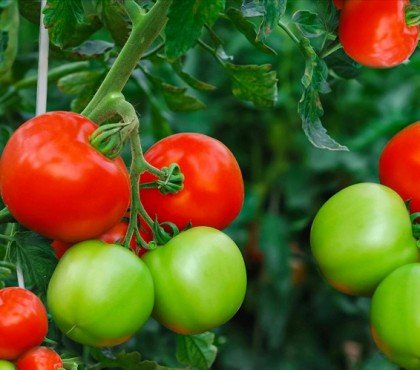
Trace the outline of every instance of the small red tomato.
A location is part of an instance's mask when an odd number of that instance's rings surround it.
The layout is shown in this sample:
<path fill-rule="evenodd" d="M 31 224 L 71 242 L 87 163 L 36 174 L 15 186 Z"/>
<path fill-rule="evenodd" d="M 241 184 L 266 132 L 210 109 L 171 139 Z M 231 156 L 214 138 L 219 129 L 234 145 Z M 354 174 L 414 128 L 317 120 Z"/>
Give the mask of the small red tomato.
<path fill-rule="evenodd" d="M 109 244 L 115 244 L 113 243 L 121 244 L 123 243 L 128 227 L 127 222 L 122 221 L 97 238 Z M 56 240 L 51 243 L 51 245 L 55 251 L 57 258 L 60 259 L 63 255 L 73 244 Z M 150 233 L 147 228 L 147 230 L 140 230 L 140 234 L 146 242 L 152 241 L 152 237 Z M 131 240 L 130 245 L 131 249 L 135 251 L 137 246 L 135 240 L 134 235 Z M 143 255 L 146 251 L 145 249 L 139 247 L 138 254 L 139 256 Z"/>
<path fill-rule="evenodd" d="M 411 200 L 410 205 L 410 209 L 411 213 L 420 212 L 420 194 L 418 190 L 418 185 L 420 181 L 420 121 L 405 128 L 395 135 L 386 145 L 380 157 L 379 164 L 379 175 L 381 183 L 391 188 L 395 191 L 406 201 Z"/>
<path fill-rule="evenodd" d="M 6 145 L 1 158 L 0 182 L 3 200 L 16 220 L 28 228 L 51 239 L 56 239 L 72 243 L 97 237 L 117 223 L 124 215 L 130 203 L 130 188 L 128 171 L 121 158 L 113 160 L 107 158 L 91 146 L 89 139 L 98 126 L 84 116 L 69 112 L 50 112 L 36 117 L 21 125 L 13 134 Z"/>
<path fill-rule="evenodd" d="M 418 42 L 419 26 L 408 26 L 405 17 L 405 7 L 409 4 L 409 0 L 346 0 L 345 6 L 342 10 L 340 19 L 339 30 L 339 37 L 345 51 L 350 57 L 361 64 L 371 67 L 383 68 L 392 67 L 400 64 L 407 60 L 415 50 Z"/>
<path fill-rule="evenodd" d="M 173 163 L 177 163 L 185 177 L 183 189 L 177 193 L 164 195 L 157 188 L 140 190 L 141 200 L 147 212 L 154 220 L 156 216 L 159 222 L 173 222 L 180 230 L 185 228 L 191 222 L 194 227 L 201 226 L 207 226 L 219 229 L 227 227 L 238 215 L 242 207 L 244 198 L 244 187 L 241 173 L 238 163 L 229 149 L 220 141 L 202 134 L 192 133 L 180 133 L 168 137 L 156 143 L 145 154 L 145 159 L 152 165 L 158 168 L 168 166 Z M 141 177 L 141 183 L 156 181 L 156 177 L 149 173 L 144 173 Z"/>
<path fill-rule="evenodd" d="M 46 347 L 36 347 L 27 352 L 21 357 L 19 359 L 17 363 L 17 370 L 56 370 L 63 367 L 63 363 L 61 357 L 53 350 Z"/>
<path fill-rule="evenodd" d="M 48 327 L 48 322 L 46 310 L 41 301 L 35 294 L 28 290 L 16 287 L 8 287 L 0 290 L 0 359 L 13 360 L 17 358 L 23 353 L 31 348 L 39 345 L 44 339 L 47 333 Z"/>

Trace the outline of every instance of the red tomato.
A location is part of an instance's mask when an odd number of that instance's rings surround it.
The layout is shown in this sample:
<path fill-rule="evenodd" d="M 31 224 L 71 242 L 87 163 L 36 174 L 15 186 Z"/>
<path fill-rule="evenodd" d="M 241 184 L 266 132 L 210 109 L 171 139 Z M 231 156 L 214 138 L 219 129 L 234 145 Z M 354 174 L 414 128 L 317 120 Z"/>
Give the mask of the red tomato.
<path fill-rule="evenodd" d="M 40 344 L 44 339 L 47 333 L 48 327 L 48 322 L 46 310 L 39 298 L 30 291 L 22 288 L 14 287 L 0 289 L 0 359 L 13 360 L 17 358 L 24 352 Z"/>
<path fill-rule="evenodd" d="M 193 226 L 207 226 L 222 229 L 229 225 L 237 216 L 242 208 L 244 196 L 244 187 L 241 172 L 236 159 L 227 147 L 219 141 L 206 135 L 194 133 L 183 133 L 170 136 L 153 145 L 145 154 L 145 159 L 154 166 L 160 168 L 175 163 L 179 165 L 185 177 L 183 190 L 175 194 L 162 195 L 157 188 L 140 190 L 142 202 L 147 212 L 153 219 L 157 217 L 160 222 L 172 222 L 177 225 L 179 229 L 184 229 L 190 221 Z M 151 182 L 157 179 L 149 173 L 144 173 L 141 177 L 141 183 Z"/>
<path fill-rule="evenodd" d="M 122 221 L 114 226 L 109 230 L 97 238 L 109 244 L 113 244 L 115 243 L 122 244 L 126 234 L 128 226 L 127 222 Z M 68 243 L 56 240 L 51 243 L 51 245 L 55 251 L 57 258 L 61 258 L 66 251 L 74 244 L 72 243 Z M 141 230 L 140 232 L 143 239 L 147 242 L 151 241 L 152 237 L 150 233 L 146 230 Z M 131 249 L 135 251 L 137 247 L 134 236 L 130 243 Z M 139 248 L 138 255 L 141 256 L 147 251 L 143 248 Z"/>
<path fill-rule="evenodd" d="M 334 3 L 337 9 L 341 10 L 344 6 L 345 0 L 333 0 Z"/>
<path fill-rule="evenodd" d="M 74 242 L 96 237 L 112 227 L 124 216 L 130 201 L 130 188 L 128 172 L 121 158 L 114 160 L 108 159 L 92 147 L 89 142 L 89 137 L 97 127 L 92 121 L 78 114 L 67 112 L 51 112 L 31 119 L 17 129 L 8 142 L 2 155 L 0 183 L 3 200 L 15 218 L 23 225 L 51 239 L 56 239 L 68 242 Z"/>
<path fill-rule="evenodd" d="M 379 164 L 379 175 L 381 183 L 393 189 L 406 201 L 411 199 L 410 208 L 410 212 L 420 212 L 420 194 L 418 190 L 418 185 L 420 181 L 420 121 L 405 128 L 392 138 L 385 147 L 380 157 Z"/>
<path fill-rule="evenodd" d="M 345 51 L 351 58 L 360 63 L 367 66 L 381 68 L 392 67 L 400 64 L 407 60 L 415 50 L 418 42 L 419 26 L 408 27 L 406 23 L 404 10 L 406 5 L 409 4 L 409 0 L 347 0 L 341 14 L 339 28 L 339 37 Z"/>
<path fill-rule="evenodd" d="M 19 359 L 17 363 L 17 370 L 55 370 L 63 367 L 63 363 L 59 355 L 53 350 L 46 347 L 36 347 L 27 352 L 21 357 Z"/>

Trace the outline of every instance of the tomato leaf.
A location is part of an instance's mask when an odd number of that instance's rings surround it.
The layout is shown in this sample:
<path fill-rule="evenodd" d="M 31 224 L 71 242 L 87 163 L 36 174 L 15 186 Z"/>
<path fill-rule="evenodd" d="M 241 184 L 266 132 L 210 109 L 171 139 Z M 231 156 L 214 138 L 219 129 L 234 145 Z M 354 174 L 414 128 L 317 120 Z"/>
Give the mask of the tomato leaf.
<path fill-rule="evenodd" d="M 217 351 L 217 347 L 213 345 L 215 337 L 214 333 L 206 332 L 201 334 L 188 336 L 180 335 L 177 336 L 177 349 L 176 356 L 178 361 L 183 364 L 201 369 L 210 369 L 216 357 Z"/>
<path fill-rule="evenodd" d="M 329 67 L 338 77 L 346 79 L 351 79 L 356 78 L 359 76 L 361 69 L 361 65 L 356 62 L 348 56 L 343 50 L 339 50 L 326 58 L 325 60 Z"/>
<path fill-rule="evenodd" d="M 264 17 L 258 33 L 258 38 L 263 39 L 269 35 L 275 27 L 280 19 L 285 13 L 287 4 L 287 0 L 254 0 L 258 2 L 263 6 L 264 10 Z"/>
<path fill-rule="evenodd" d="M 197 79 L 193 76 L 189 74 L 182 70 L 182 65 L 179 59 L 171 63 L 173 69 L 179 77 L 192 87 L 198 90 L 205 91 L 212 91 L 216 89 L 216 87 L 212 85 Z"/>
<path fill-rule="evenodd" d="M 114 46 L 113 44 L 105 41 L 97 40 L 88 40 L 83 43 L 69 50 L 64 50 L 63 52 L 68 59 L 79 60 L 87 60 L 98 59 L 104 56 L 105 53 L 113 48 Z"/>
<path fill-rule="evenodd" d="M 293 15 L 292 20 L 305 36 L 310 38 L 314 37 L 318 37 L 324 34 L 325 30 L 324 25 L 318 14 L 306 10 L 302 10 L 297 12 Z"/>
<path fill-rule="evenodd" d="M 18 47 L 19 14 L 17 3 L 14 1 L 12 2 L 4 2 L 0 10 L 0 81 L 7 79 L 10 75 L 12 66 L 17 55 Z"/>
<path fill-rule="evenodd" d="M 298 111 L 302 119 L 302 123 L 303 129 L 310 142 L 316 147 L 331 150 L 348 150 L 346 146 L 341 145 L 329 136 L 320 119 L 324 113 L 320 98 L 320 93 L 326 93 L 331 91 L 327 82 L 328 72 L 328 68 L 324 60 L 318 57 L 318 56 L 310 44 L 308 39 L 302 37 L 301 44 L 306 56 L 306 65 L 305 72 L 301 80 L 304 90 L 298 106 Z"/>
<path fill-rule="evenodd" d="M 275 71 L 271 71 L 271 65 L 236 65 L 226 62 L 225 67 L 230 73 L 230 78 L 232 82 L 232 92 L 234 96 L 242 100 L 251 101 L 256 107 L 263 108 L 273 107 L 277 99 L 277 76 Z"/>
<path fill-rule="evenodd" d="M 168 23 L 165 29 L 166 39 L 166 51 L 168 58 L 173 60 L 184 54 L 195 44 L 201 33 L 202 27 L 206 24 L 211 26 L 218 17 L 220 12 L 224 9 L 225 4 L 225 0 L 177 0 L 172 3 L 168 16 Z"/>
<path fill-rule="evenodd" d="M 98 4 L 98 8 L 100 15 L 102 21 L 104 25 L 109 31 L 111 35 L 117 46 L 122 47 L 125 43 L 129 36 L 131 29 L 131 24 L 122 2 L 113 0 L 99 0 Z"/>
<path fill-rule="evenodd" d="M 254 24 L 246 19 L 241 11 L 237 9 L 233 8 L 229 8 L 226 12 L 226 14 L 238 30 L 247 38 L 249 42 L 253 45 L 259 50 L 267 54 L 276 55 L 276 51 L 267 45 L 259 39 L 255 28 Z"/>
<path fill-rule="evenodd" d="M 49 281 L 57 263 L 56 256 L 47 239 L 45 239 L 37 234 L 27 231 L 21 231 L 23 232 L 18 232 L 13 236 L 14 241 L 11 247 L 11 259 L 14 264 L 20 263 L 25 280 L 26 285 L 32 286 L 38 291 L 40 295 L 45 295 Z"/>
<path fill-rule="evenodd" d="M 61 48 L 68 46 L 77 45 L 86 39 L 94 32 L 101 27 L 101 23 L 96 15 L 86 16 L 84 12 L 83 5 L 81 0 L 68 1 L 52 0 L 48 0 L 46 8 L 43 10 L 44 14 L 44 21 L 45 25 L 49 30 L 50 41 L 55 45 Z"/>

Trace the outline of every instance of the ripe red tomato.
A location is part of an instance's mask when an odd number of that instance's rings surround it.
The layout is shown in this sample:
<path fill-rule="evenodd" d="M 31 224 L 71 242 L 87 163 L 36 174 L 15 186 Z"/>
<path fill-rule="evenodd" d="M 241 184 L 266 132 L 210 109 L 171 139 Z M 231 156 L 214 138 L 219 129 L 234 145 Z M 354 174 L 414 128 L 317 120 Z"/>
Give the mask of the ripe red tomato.
<path fill-rule="evenodd" d="M 154 166 L 160 168 L 175 163 L 179 165 L 185 177 L 183 190 L 175 194 L 162 195 L 157 188 L 140 190 L 142 202 L 146 210 L 152 218 L 158 217 L 159 222 L 172 222 L 177 225 L 179 229 L 184 229 L 190 221 L 193 226 L 210 226 L 218 229 L 222 229 L 229 225 L 237 216 L 242 208 L 244 196 L 244 187 L 241 172 L 236 159 L 227 147 L 219 141 L 206 135 L 194 133 L 182 133 L 167 137 L 154 145 L 145 153 L 145 159 Z M 157 179 L 149 173 L 144 173 L 141 177 L 141 183 L 147 183 Z"/>
<path fill-rule="evenodd" d="M 418 42 L 419 26 L 413 26 L 409 27 L 406 23 L 404 10 L 406 5 L 409 4 L 409 0 L 389 0 L 385 1 L 381 0 L 346 0 L 345 6 L 342 10 L 340 19 L 339 30 L 339 37 L 345 51 L 351 58 L 360 63 L 367 66 L 381 68 L 392 67 L 400 64 L 407 60 L 415 50 Z"/>
<path fill-rule="evenodd" d="M 49 238 L 72 242 L 93 238 L 108 230 L 124 216 L 130 201 L 130 189 L 128 172 L 121 158 L 110 160 L 93 148 L 89 142 L 89 137 L 97 127 L 94 123 L 81 115 L 69 112 L 51 112 L 33 118 L 18 128 L 7 143 L 1 158 L 0 182 L 3 200 L 15 218 L 23 225 Z"/>
<path fill-rule="evenodd" d="M 333 0 L 334 3 L 337 9 L 341 10 L 344 6 L 345 0 Z"/>
<path fill-rule="evenodd" d="M 98 237 L 98 239 L 105 242 L 109 244 L 119 244 L 123 243 L 128 227 L 128 223 L 123 221 L 114 226 L 109 230 L 103 234 Z M 57 258 L 60 259 L 63 255 L 73 244 L 56 240 L 51 243 L 51 245 L 55 251 Z M 141 230 L 140 232 L 142 237 L 147 242 L 151 241 L 152 239 L 150 232 Z M 130 246 L 132 250 L 136 251 L 137 247 L 134 235 L 130 242 Z M 142 256 L 147 250 L 143 248 L 139 248 L 137 255 Z"/>
<path fill-rule="evenodd" d="M 31 348 L 39 345 L 44 339 L 47 333 L 48 327 L 48 322 L 46 310 L 39 298 L 30 291 L 22 288 L 14 287 L 0 289 L 0 359 L 13 360 L 17 358 L 23 353 Z"/>
<path fill-rule="evenodd" d="M 21 357 L 19 359 L 17 363 L 17 370 L 55 370 L 59 369 L 63 367 L 63 363 L 61 357 L 53 350 L 46 347 L 36 347 L 27 352 Z"/>
<path fill-rule="evenodd" d="M 420 195 L 418 190 L 418 186 L 420 179 L 420 121 L 407 127 L 394 136 L 386 145 L 380 157 L 379 164 L 379 175 L 381 183 L 393 189 L 406 201 L 411 199 L 410 208 L 411 212 L 420 212 Z"/>

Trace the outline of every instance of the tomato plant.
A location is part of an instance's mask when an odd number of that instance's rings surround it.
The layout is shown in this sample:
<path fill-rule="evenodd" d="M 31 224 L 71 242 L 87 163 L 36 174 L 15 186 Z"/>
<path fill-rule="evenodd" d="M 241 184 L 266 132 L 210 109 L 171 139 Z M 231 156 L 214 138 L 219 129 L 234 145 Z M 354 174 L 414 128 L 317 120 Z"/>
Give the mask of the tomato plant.
<path fill-rule="evenodd" d="M 330 284 L 339 290 L 349 294 L 362 295 L 370 295 L 382 279 L 398 267 L 408 263 L 417 261 L 418 255 L 416 243 L 412 235 L 411 223 L 408 212 L 402 199 L 392 190 L 382 185 L 370 183 L 361 183 L 343 189 L 328 200 L 321 208 L 314 219 L 311 230 L 311 244 L 312 252 L 322 272 Z"/>
<path fill-rule="evenodd" d="M 420 180 L 420 165 L 419 161 L 420 153 L 420 148 L 419 144 L 420 136 L 420 121 L 407 127 L 401 131 L 390 140 L 384 148 L 379 161 L 379 175 L 381 183 L 393 189 L 406 201 L 410 200 L 410 208 L 411 212 L 420 212 L 420 195 L 418 191 L 417 185 Z"/>
<path fill-rule="evenodd" d="M 385 1 L 379 0 L 346 0 L 346 4 L 341 13 L 339 27 L 339 37 L 345 51 L 348 55 L 356 61 L 366 66 L 383 68 L 396 66 L 407 60 L 415 50 L 418 42 L 419 26 L 408 26 L 405 17 L 405 7 L 409 4 L 409 0 L 389 0 Z"/>
<path fill-rule="evenodd" d="M 93 148 L 89 143 L 89 137 L 97 127 L 92 121 L 78 114 L 67 112 L 51 112 L 36 117 L 28 121 L 17 129 L 8 142 L 2 154 L 0 183 L 3 200 L 15 218 L 25 226 L 47 237 L 67 242 L 74 242 L 96 237 L 118 223 L 128 208 L 130 197 L 130 189 L 127 169 L 121 159 L 110 160 Z"/>
<path fill-rule="evenodd" d="M 27 352 L 21 357 L 19 359 L 17 363 L 17 370 L 55 370 L 59 369 L 63 367 L 63 363 L 61 357 L 53 350 L 46 347 L 36 347 Z"/>
<path fill-rule="evenodd" d="M 130 251 L 121 246 L 108 244 L 97 240 L 92 240 L 79 243 L 68 250 L 60 261 L 49 283 L 47 294 L 48 305 L 54 320 L 59 328 L 69 337 L 78 342 L 97 347 L 117 345 L 129 339 L 145 322 L 149 317 L 152 310 L 154 296 L 152 278 L 143 261 Z"/>
<path fill-rule="evenodd" d="M 13 360 L 29 349 L 40 344 L 44 339 L 47 333 L 48 327 L 48 322 L 46 310 L 41 301 L 35 294 L 28 290 L 16 287 L 9 287 L 0 290 L 0 359 Z"/>
<path fill-rule="evenodd" d="M 193 226 L 207 226 L 222 229 L 229 225 L 237 216 L 242 208 L 244 197 L 244 187 L 241 172 L 237 162 L 233 155 L 227 147 L 219 141 L 205 135 L 193 133 L 182 133 L 170 136 L 156 143 L 145 154 L 145 159 L 152 165 L 159 168 L 175 163 L 179 165 L 185 177 L 183 190 L 177 193 L 164 195 L 155 188 L 141 190 L 141 200 L 146 210 L 152 218 L 157 217 L 159 222 L 174 222 L 179 229 L 183 229 L 191 222 Z M 141 183 L 148 183 L 157 179 L 151 174 L 146 173 L 141 176 Z"/>
<path fill-rule="evenodd" d="M 244 298 L 246 287 L 246 275 L 245 266 L 240 251 L 233 241 L 225 234 L 215 229 L 207 227 L 195 227 L 181 233 L 172 239 L 165 245 L 147 253 L 143 258 L 152 275 L 155 288 L 155 305 L 153 311 L 153 316 L 166 327 L 178 333 L 185 334 L 201 333 L 224 323 L 230 319 L 237 311 L 241 305 Z"/>
<path fill-rule="evenodd" d="M 14 364 L 8 361 L 2 360 L 0 360 L 0 370 L 15 370 L 15 368 Z"/>
<path fill-rule="evenodd" d="M 128 227 L 127 222 L 121 221 L 109 230 L 99 236 L 98 239 L 106 243 L 111 244 L 122 244 L 124 240 Z M 55 251 L 57 258 L 61 258 L 64 254 L 73 244 L 56 240 L 51 243 L 51 245 Z M 141 230 L 140 232 L 142 236 L 145 241 L 149 242 L 152 238 L 149 231 L 145 230 Z M 131 240 L 130 245 L 131 249 L 136 251 L 137 247 L 134 236 Z M 143 248 L 138 248 L 138 254 L 139 256 L 143 255 L 147 250 Z"/>
<path fill-rule="evenodd" d="M 370 314 L 372 334 L 377 345 L 382 352 L 394 362 L 403 367 L 409 369 L 416 369 L 420 367 L 419 351 L 418 342 L 419 341 L 420 325 L 418 318 L 418 306 L 420 302 L 420 264 L 416 263 L 400 267 L 383 280 L 373 295 Z"/>

